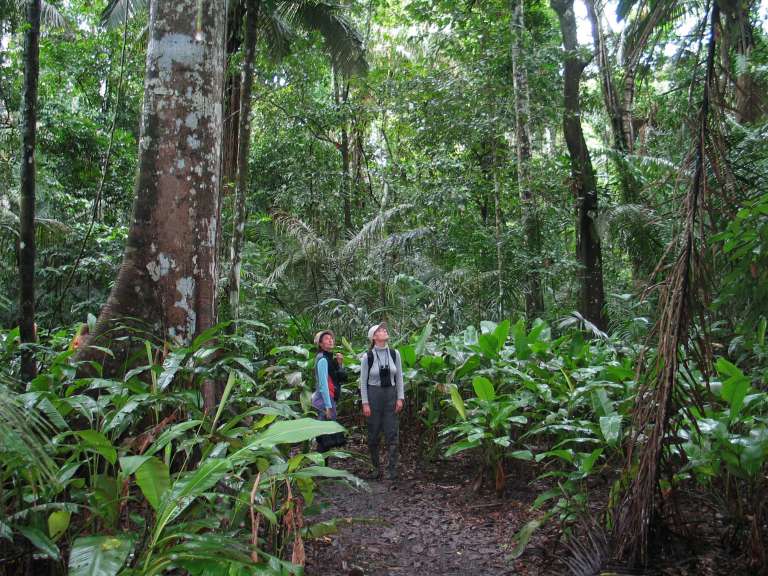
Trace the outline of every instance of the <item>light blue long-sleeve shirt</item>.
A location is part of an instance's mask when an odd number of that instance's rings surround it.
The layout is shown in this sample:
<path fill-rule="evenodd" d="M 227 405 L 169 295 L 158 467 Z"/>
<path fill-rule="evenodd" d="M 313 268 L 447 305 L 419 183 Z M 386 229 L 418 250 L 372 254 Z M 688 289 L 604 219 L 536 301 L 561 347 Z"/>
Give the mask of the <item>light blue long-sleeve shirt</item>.
<path fill-rule="evenodd" d="M 316 362 L 316 380 L 317 384 L 316 388 L 322 397 L 325 408 L 332 408 L 332 402 L 328 384 L 329 370 L 327 358 L 323 357 Z"/>

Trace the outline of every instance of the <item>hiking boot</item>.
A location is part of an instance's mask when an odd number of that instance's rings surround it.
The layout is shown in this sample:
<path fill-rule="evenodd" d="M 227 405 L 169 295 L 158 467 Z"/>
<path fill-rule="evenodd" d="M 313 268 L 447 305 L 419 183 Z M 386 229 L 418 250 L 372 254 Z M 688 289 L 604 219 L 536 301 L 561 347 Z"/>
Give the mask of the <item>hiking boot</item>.
<path fill-rule="evenodd" d="M 383 474 L 381 468 L 375 468 L 363 475 L 363 478 L 367 480 L 378 481 L 383 478 Z"/>

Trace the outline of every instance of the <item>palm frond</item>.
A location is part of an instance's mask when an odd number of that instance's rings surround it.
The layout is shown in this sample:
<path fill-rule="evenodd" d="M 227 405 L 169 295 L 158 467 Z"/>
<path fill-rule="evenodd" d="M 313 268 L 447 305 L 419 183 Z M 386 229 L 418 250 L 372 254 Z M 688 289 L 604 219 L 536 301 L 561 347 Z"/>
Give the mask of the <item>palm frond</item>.
<path fill-rule="evenodd" d="M 328 244 L 322 237 L 315 232 L 311 226 L 299 218 L 286 214 L 277 214 L 273 220 L 278 231 L 298 242 L 301 247 L 302 251 L 305 255 L 323 254 L 328 252 Z"/>
<path fill-rule="evenodd" d="M 403 204 L 378 212 L 374 218 L 365 223 L 361 229 L 345 244 L 341 251 L 342 258 L 350 258 L 357 251 L 363 249 L 367 249 L 375 243 L 380 243 L 382 239 L 381 235 L 385 225 L 395 215 L 411 207 L 411 204 Z"/>
<path fill-rule="evenodd" d="M 572 311 L 569 315 L 561 319 L 558 324 L 558 328 L 562 330 L 573 327 L 576 327 L 591 334 L 596 337 L 603 340 L 608 340 L 608 335 L 591 322 L 585 318 L 582 314 L 577 311 Z"/>
<path fill-rule="evenodd" d="M 261 3 L 258 18 L 258 26 L 260 34 L 264 39 L 269 48 L 269 54 L 271 58 L 278 61 L 287 56 L 290 52 L 291 44 L 296 35 L 292 27 L 279 11 L 266 9 L 265 5 Z"/>
<path fill-rule="evenodd" d="M 100 21 L 101 25 L 107 28 L 115 28 L 124 25 L 127 20 L 134 18 L 137 14 L 148 10 L 148 0 L 110 0 L 102 13 Z"/>
<path fill-rule="evenodd" d="M 414 241 L 428 236 L 431 232 L 431 228 L 421 227 L 391 234 L 379 244 L 375 246 L 375 252 L 383 256 L 394 252 L 398 252 L 408 248 Z"/>
<path fill-rule="evenodd" d="M 21 458 L 36 475 L 50 482 L 56 482 L 56 466 L 46 449 L 51 446 L 50 435 L 45 431 L 53 431 L 52 427 L 40 416 L 35 409 L 26 407 L 19 396 L 8 386 L 4 383 L 0 383 L 0 392 L 4 400 L 0 404 L 0 454 L 4 454 L 0 461 L 12 454 L 17 458 Z"/>
<path fill-rule="evenodd" d="M 295 2 L 280 2 L 276 10 L 289 22 L 295 19 L 307 30 L 319 32 L 323 38 L 334 65 L 347 74 L 366 74 L 368 67 L 362 37 L 348 18 L 339 12 L 339 6 L 321 1 L 304 1 Z"/>
<path fill-rule="evenodd" d="M 41 24 L 47 28 L 70 29 L 71 27 L 68 21 L 58 9 L 58 8 L 45 0 L 41 0 L 41 11 L 40 16 Z M 25 14 L 26 8 L 26 0 L 16 0 L 16 8 L 20 15 Z"/>

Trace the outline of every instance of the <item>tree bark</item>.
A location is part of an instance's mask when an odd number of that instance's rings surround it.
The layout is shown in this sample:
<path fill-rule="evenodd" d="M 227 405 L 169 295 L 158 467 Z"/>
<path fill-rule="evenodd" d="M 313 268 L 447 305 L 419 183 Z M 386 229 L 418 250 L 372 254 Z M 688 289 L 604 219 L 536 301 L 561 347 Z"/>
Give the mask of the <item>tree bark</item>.
<path fill-rule="evenodd" d="M 526 275 L 526 314 L 530 322 L 541 315 L 544 309 L 542 288 L 539 270 L 541 251 L 541 234 L 536 200 L 533 193 L 530 169 L 531 159 L 530 116 L 529 93 L 527 72 L 523 60 L 523 41 L 525 28 L 524 7 L 524 0 L 512 0 L 512 17 L 511 21 L 512 43 L 511 51 L 513 70 L 513 82 L 515 93 L 515 104 L 517 167 L 519 196 L 521 204 L 526 248 L 529 265 Z"/>
<path fill-rule="evenodd" d="M 730 48 L 748 64 L 755 42 L 750 15 L 752 0 L 718 0 L 718 5 L 721 13 L 725 15 L 725 21 L 722 27 L 724 35 L 724 46 L 727 54 Z M 742 124 L 753 123 L 759 120 L 764 112 L 762 100 L 758 86 L 749 70 L 745 68 L 736 72 L 735 83 L 736 121 Z"/>
<path fill-rule="evenodd" d="M 229 69 L 229 60 L 238 52 L 243 41 L 243 28 L 244 4 L 243 0 L 235 0 L 228 17 L 226 48 L 227 65 L 225 69 L 224 108 L 222 154 L 222 193 L 226 196 L 235 185 L 237 174 L 238 147 L 240 122 L 239 117 L 242 83 L 242 73 L 226 73 Z"/>
<path fill-rule="evenodd" d="M 581 76 L 587 63 L 579 57 L 573 0 L 551 0 L 551 6 L 558 16 L 565 51 L 564 72 L 564 134 L 571 162 L 571 171 L 577 204 L 577 257 L 580 264 L 580 313 L 588 320 L 602 330 L 606 329 L 605 300 L 603 283 L 601 242 L 596 227 L 598 212 L 598 196 L 595 175 L 581 125 L 581 116 L 579 92 Z"/>
<path fill-rule="evenodd" d="M 149 43 L 146 61 L 145 87 L 133 218 L 120 270 L 114 287 L 100 316 L 90 342 L 105 345 L 104 337 L 124 334 L 121 324 L 140 325 L 165 341 L 182 347 L 215 322 L 215 292 L 217 273 L 218 204 L 221 168 L 222 114 L 222 93 L 224 74 L 225 2 L 182 0 L 173 3 L 153 0 L 150 5 Z M 83 348 L 81 357 L 93 357 L 93 349 Z M 129 351 L 113 349 L 119 359 Z"/>
<path fill-rule="evenodd" d="M 30 344 L 36 342 L 35 315 L 35 265 L 36 253 L 35 230 L 36 166 L 35 159 L 39 60 L 39 49 L 41 0 L 28 0 L 26 4 L 26 22 L 28 27 L 25 33 L 24 48 L 24 59 L 25 63 L 22 112 L 22 158 L 20 174 L 20 214 L 19 259 L 20 287 L 20 316 L 19 321 L 21 344 Z M 21 374 L 23 379 L 30 380 L 36 376 L 36 362 L 34 352 L 31 348 L 25 347 L 22 352 Z"/>
<path fill-rule="evenodd" d="M 248 186 L 249 168 L 248 159 L 250 148 L 251 122 L 250 117 L 252 88 L 253 84 L 255 51 L 257 36 L 257 20 L 258 0 L 246 0 L 246 25 L 242 75 L 238 133 L 241 137 L 238 144 L 237 173 L 237 182 L 235 208 L 235 218 L 230 258 L 231 262 L 228 282 L 230 311 L 235 323 L 239 317 L 240 278 L 247 214 L 247 206 L 246 199 Z"/>
<path fill-rule="evenodd" d="M 348 124 L 346 117 L 344 117 L 341 128 L 339 147 L 342 159 L 341 193 L 343 201 L 344 223 L 344 228 L 347 233 L 352 230 L 351 203 L 351 165 L 350 142 Z M 333 70 L 334 92 L 334 97 L 335 103 L 342 113 L 346 115 L 346 110 L 340 110 L 347 103 L 349 95 L 349 81 L 339 69 L 334 66 Z"/>
<path fill-rule="evenodd" d="M 495 151 L 492 170 L 493 174 L 494 204 L 495 227 L 494 228 L 496 249 L 497 271 L 497 291 L 498 305 L 497 310 L 499 323 L 504 319 L 504 293 L 503 270 L 502 224 L 501 207 L 501 189 L 497 171 Z"/>
<path fill-rule="evenodd" d="M 623 99 L 619 97 L 612 74 L 612 67 L 608 55 L 601 20 L 601 14 L 598 10 L 595 0 L 585 0 L 588 17 L 591 23 L 593 42 L 600 75 L 602 92 L 605 108 L 610 120 L 612 147 L 612 160 L 618 176 L 621 200 L 624 205 L 640 203 L 640 184 L 632 173 L 627 158 L 633 144 L 631 109 L 634 96 L 634 82 L 636 67 L 633 60 L 627 60 L 624 72 L 624 84 Z M 626 248 L 632 267 L 633 278 L 638 287 L 650 271 L 644 263 L 644 253 L 639 247 L 648 245 L 647 232 L 641 221 L 629 223 L 628 230 L 630 240 Z"/>

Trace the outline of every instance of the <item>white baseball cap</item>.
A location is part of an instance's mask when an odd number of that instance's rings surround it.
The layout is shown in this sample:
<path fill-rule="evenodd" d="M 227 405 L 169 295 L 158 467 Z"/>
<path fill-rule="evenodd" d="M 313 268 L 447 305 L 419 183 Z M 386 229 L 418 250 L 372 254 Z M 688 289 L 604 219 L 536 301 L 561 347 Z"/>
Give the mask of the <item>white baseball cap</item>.
<path fill-rule="evenodd" d="M 381 328 L 385 328 L 387 327 L 386 322 L 381 322 L 370 327 L 367 334 L 368 336 L 368 341 L 373 340 L 374 334 Z"/>

